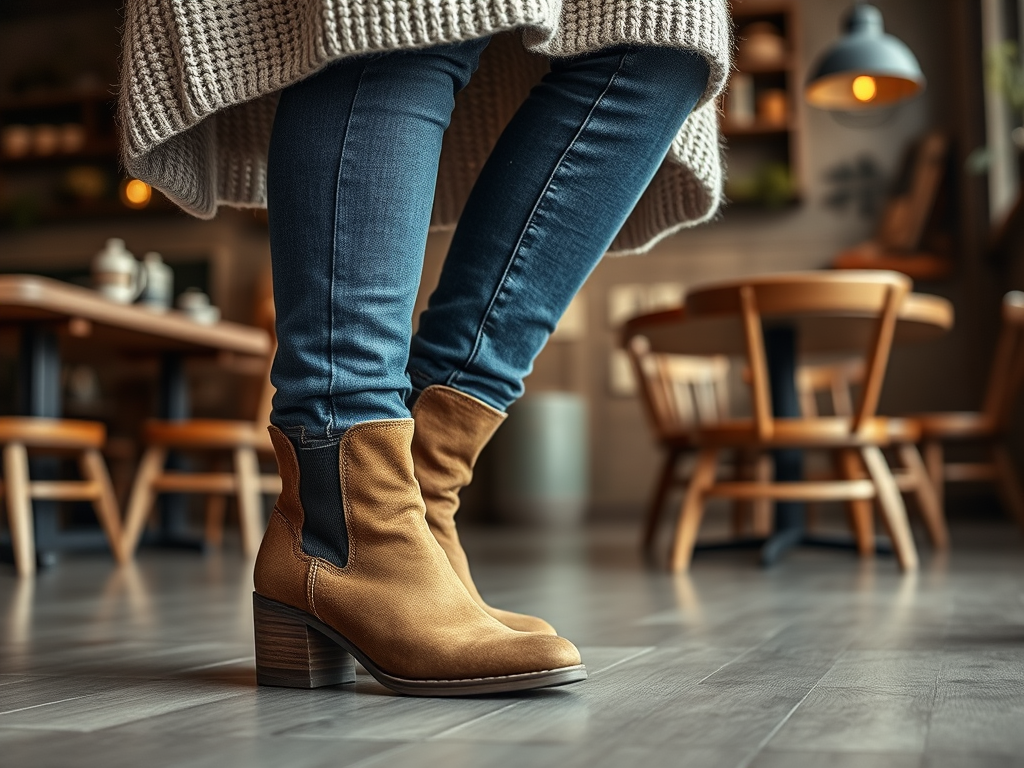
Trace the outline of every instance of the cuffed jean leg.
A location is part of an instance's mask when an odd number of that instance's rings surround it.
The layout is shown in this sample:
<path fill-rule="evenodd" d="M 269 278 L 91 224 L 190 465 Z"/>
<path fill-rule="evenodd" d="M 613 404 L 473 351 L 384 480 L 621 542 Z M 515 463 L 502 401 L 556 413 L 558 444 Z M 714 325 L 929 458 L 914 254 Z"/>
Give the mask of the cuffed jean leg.
<path fill-rule="evenodd" d="M 282 92 L 274 124 L 268 162 L 268 206 L 279 345 L 271 376 L 276 392 L 272 422 L 305 447 L 334 444 L 348 426 L 365 420 L 409 417 L 405 402 L 410 386 L 406 373 L 413 307 L 420 279 L 444 129 L 448 126 L 456 92 L 467 83 L 488 40 L 480 39 L 454 45 L 373 55 L 340 61 Z"/>
<path fill-rule="evenodd" d="M 626 46 L 553 62 L 551 71 L 533 91 L 510 122 L 480 174 L 461 217 L 440 278 L 412 342 L 409 373 L 417 391 L 435 383 L 452 386 L 503 410 L 523 393 L 523 380 L 569 303 L 603 255 L 653 177 L 683 123 L 705 90 L 710 70 L 704 58 L 678 49 Z"/>

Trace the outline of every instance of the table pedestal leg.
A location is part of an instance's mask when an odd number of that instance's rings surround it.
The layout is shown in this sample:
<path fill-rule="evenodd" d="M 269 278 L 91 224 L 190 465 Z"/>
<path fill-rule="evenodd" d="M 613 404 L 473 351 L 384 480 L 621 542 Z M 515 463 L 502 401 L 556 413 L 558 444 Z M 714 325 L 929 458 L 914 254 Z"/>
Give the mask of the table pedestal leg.
<path fill-rule="evenodd" d="M 159 530 L 155 536 L 143 537 L 142 545 L 179 549 L 205 550 L 205 541 L 190 532 L 188 522 L 188 498 L 182 494 L 163 494 L 158 498 Z M 159 418 L 175 421 L 184 420 L 190 417 L 191 411 L 188 382 L 182 357 L 175 353 L 165 353 L 161 359 L 159 402 Z M 173 451 L 168 456 L 166 468 L 170 470 L 188 470 L 186 458 Z"/>
<path fill-rule="evenodd" d="M 764 337 L 772 402 L 773 416 L 777 418 L 797 418 L 801 415 L 796 384 L 796 331 L 791 326 L 769 327 L 764 331 Z M 765 544 L 761 554 L 762 565 L 773 565 L 784 552 L 801 543 L 805 534 L 805 504 L 798 502 L 779 501 L 775 506 L 775 532 Z M 773 478 L 777 482 L 797 482 L 803 479 L 803 451 L 795 449 L 786 449 L 773 451 L 775 469 Z"/>
<path fill-rule="evenodd" d="M 58 337 L 54 329 L 48 325 L 34 324 L 24 327 L 20 340 L 18 380 L 18 412 L 24 415 L 43 418 L 61 418 L 61 366 Z M 55 564 L 60 546 L 59 508 L 55 501 L 37 500 L 32 503 L 37 563 L 40 568 Z M 60 469 L 59 460 L 51 457 L 30 459 L 30 478 L 44 480 L 57 479 Z"/>
<path fill-rule="evenodd" d="M 795 328 L 787 326 L 778 326 L 765 329 L 765 345 L 772 400 L 773 415 L 777 418 L 799 418 L 801 414 L 796 383 L 797 361 L 797 341 Z M 761 550 L 761 563 L 766 567 L 773 565 L 789 550 L 797 546 L 812 546 L 847 549 L 856 549 L 856 544 L 847 536 L 810 536 L 806 530 L 806 508 L 802 502 L 781 501 L 775 504 L 775 529 Z M 803 451 L 797 448 L 773 451 L 775 467 L 774 479 L 778 482 L 798 482 L 804 480 Z M 880 554 L 889 554 L 893 551 L 886 543 L 879 543 L 875 547 Z"/>

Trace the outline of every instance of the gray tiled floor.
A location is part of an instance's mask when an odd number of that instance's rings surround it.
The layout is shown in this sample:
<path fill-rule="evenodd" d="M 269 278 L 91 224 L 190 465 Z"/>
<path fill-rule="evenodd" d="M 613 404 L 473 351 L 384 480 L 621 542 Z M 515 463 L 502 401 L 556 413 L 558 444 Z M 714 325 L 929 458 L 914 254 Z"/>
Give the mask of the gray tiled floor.
<path fill-rule="evenodd" d="M 631 529 L 595 528 L 582 535 L 496 531 L 468 536 L 481 588 L 496 605 L 543 614 L 581 647 L 592 677 L 580 685 L 519 695 L 457 700 L 410 699 L 392 695 L 363 673 L 354 686 L 304 691 L 255 688 L 252 668 L 250 567 L 230 551 L 204 558 L 192 554 L 143 551 L 136 566 L 117 570 L 102 556 L 69 558 L 32 581 L 18 582 L 8 566 L 0 570 L 0 753 L 3 765 L 60 766 L 394 766 L 499 768 L 522 765 L 598 768 L 617 766 L 953 768 L 1024 766 L 1024 539 L 1004 524 L 953 530 L 956 547 L 950 558 L 925 557 L 921 573 L 901 577 L 890 558 L 864 564 L 841 552 L 800 551 L 767 573 L 754 566 L 750 553 L 699 554 L 691 575 L 675 578 L 642 567 Z"/>

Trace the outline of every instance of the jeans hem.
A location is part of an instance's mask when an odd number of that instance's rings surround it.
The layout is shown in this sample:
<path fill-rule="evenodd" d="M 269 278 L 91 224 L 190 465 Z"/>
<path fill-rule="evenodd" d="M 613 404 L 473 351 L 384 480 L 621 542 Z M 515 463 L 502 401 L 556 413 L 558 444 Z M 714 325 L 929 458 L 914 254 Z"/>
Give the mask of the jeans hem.
<path fill-rule="evenodd" d="M 323 436 L 314 436 L 309 434 L 306 427 L 302 426 L 297 426 L 287 427 L 277 426 L 291 441 L 297 450 L 307 450 L 324 448 L 338 445 L 341 440 L 341 436 L 333 436 L 329 433 Z"/>

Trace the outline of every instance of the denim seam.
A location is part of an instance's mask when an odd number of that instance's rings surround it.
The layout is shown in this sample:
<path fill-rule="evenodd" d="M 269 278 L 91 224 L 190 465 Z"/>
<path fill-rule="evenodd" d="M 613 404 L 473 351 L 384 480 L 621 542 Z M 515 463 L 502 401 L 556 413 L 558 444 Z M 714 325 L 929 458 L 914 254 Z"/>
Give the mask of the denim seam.
<path fill-rule="evenodd" d="M 363 65 L 349 107 L 337 168 L 332 237 L 330 288 L 329 316 L 328 320 L 329 334 L 329 365 L 330 369 L 328 391 L 328 423 L 325 430 L 328 441 L 334 439 L 334 426 L 339 420 L 335 408 L 335 361 L 336 357 L 335 342 L 335 311 L 334 302 L 337 265 L 339 227 L 338 222 L 341 204 L 340 204 L 343 170 L 346 151 L 353 116 L 367 67 Z"/>
<path fill-rule="evenodd" d="M 316 449 L 333 446 L 339 444 L 341 438 L 329 435 L 322 437 L 309 437 L 307 428 L 302 425 L 287 427 L 279 427 L 284 434 L 292 440 L 293 444 L 297 443 L 296 447 L 300 450 L 307 450 Z"/>
<path fill-rule="evenodd" d="M 455 369 L 447 378 L 445 385 L 452 386 L 457 383 L 460 376 L 476 361 L 490 319 L 497 301 L 505 287 L 512 269 L 519 259 L 525 238 L 531 226 L 535 221 L 538 212 L 548 193 L 554 178 L 562 167 L 566 158 L 575 147 L 580 136 L 590 123 L 594 113 L 601 104 L 608 92 L 615 82 L 625 63 L 627 57 L 632 51 L 632 47 L 623 53 L 616 69 L 612 74 L 607 84 L 588 112 L 577 131 L 553 168 L 522 229 L 499 281 L 484 313 L 470 354 L 461 369 Z"/>

